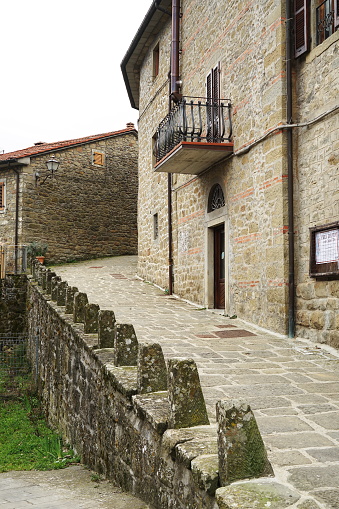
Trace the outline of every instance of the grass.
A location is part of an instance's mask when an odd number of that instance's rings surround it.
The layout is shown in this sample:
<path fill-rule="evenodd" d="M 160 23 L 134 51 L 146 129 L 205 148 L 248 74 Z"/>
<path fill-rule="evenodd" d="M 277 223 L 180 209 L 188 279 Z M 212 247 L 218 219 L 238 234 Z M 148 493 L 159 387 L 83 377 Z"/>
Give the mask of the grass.
<path fill-rule="evenodd" d="M 41 407 L 40 402 L 34 391 L 30 372 L 28 368 L 19 370 L 7 369 L 2 369 L 4 364 L 0 364 L 0 472 L 15 470 L 48 470 L 64 468 L 68 465 L 79 461 L 72 450 L 62 442 L 61 438 L 47 426 Z"/>

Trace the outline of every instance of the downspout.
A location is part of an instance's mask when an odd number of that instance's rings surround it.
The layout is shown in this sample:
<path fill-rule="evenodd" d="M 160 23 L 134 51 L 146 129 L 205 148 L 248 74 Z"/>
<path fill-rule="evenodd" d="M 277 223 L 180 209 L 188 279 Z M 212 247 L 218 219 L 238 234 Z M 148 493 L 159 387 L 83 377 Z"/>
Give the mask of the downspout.
<path fill-rule="evenodd" d="M 13 169 L 16 174 L 16 197 L 15 228 L 15 237 L 14 256 L 15 270 L 15 274 L 17 274 L 18 270 L 18 247 L 19 239 L 18 241 L 19 233 L 19 185 L 20 175 L 18 170 L 14 167 Z"/>
<path fill-rule="evenodd" d="M 294 203 L 293 180 L 293 148 L 292 127 L 287 129 L 287 152 L 288 174 L 288 235 L 289 257 L 289 287 L 288 322 L 288 334 L 289 338 L 295 338 L 295 276 L 294 253 Z M 286 0 L 286 63 L 287 97 L 287 124 L 292 124 L 293 103 L 292 92 L 292 52 L 293 48 L 292 39 L 292 17 L 291 0 Z"/>
<path fill-rule="evenodd" d="M 168 173 L 167 187 L 168 195 L 167 199 L 168 207 L 168 294 L 171 295 L 173 294 L 173 251 L 172 244 L 173 240 L 172 229 L 172 174 Z M 169 81 L 169 92 L 168 109 L 170 113 L 172 105 L 171 94 L 171 81 Z"/>
<path fill-rule="evenodd" d="M 169 102 L 169 113 L 171 110 L 172 104 L 172 100 L 176 101 L 181 98 L 179 91 L 179 43 L 180 21 L 180 0 L 172 0 L 172 39 L 170 65 L 170 80 L 169 87 L 170 85 Z M 171 173 L 168 173 L 168 180 L 167 184 L 168 196 L 168 262 L 169 269 L 168 274 L 168 294 L 173 295 L 173 250 L 172 246 L 173 242 L 172 227 L 172 177 Z"/>
<path fill-rule="evenodd" d="M 171 95 L 174 100 L 177 100 L 181 98 L 179 91 L 179 43 L 180 21 L 180 0 L 172 0 L 172 32 L 171 55 L 171 77 L 170 81 L 171 87 Z"/>

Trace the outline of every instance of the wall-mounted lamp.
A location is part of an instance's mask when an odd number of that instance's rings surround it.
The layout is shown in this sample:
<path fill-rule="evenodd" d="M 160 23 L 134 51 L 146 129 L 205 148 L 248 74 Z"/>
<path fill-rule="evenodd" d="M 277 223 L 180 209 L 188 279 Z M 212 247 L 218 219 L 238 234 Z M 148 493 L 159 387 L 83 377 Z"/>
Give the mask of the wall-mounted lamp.
<path fill-rule="evenodd" d="M 44 176 L 40 176 L 40 172 L 35 172 L 35 177 L 36 185 L 40 184 L 41 185 L 49 178 L 54 178 L 54 174 L 57 170 L 59 166 L 60 162 L 56 159 L 55 160 L 55 156 L 51 156 L 51 157 L 46 163 L 48 171 Z"/>

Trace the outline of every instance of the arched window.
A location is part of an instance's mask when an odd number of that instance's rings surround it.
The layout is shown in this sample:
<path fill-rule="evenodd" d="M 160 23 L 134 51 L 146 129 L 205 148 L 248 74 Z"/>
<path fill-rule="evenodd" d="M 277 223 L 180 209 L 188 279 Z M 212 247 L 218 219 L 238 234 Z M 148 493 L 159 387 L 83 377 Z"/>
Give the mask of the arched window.
<path fill-rule="evenodd" d="M 219 184 L 215 184 L 212 188 L 209 195 L 208 204 L 208 212 L 211 212 L 224 206 L 225 206 L 225 200 L 223 191 L 220 185 Z"/>

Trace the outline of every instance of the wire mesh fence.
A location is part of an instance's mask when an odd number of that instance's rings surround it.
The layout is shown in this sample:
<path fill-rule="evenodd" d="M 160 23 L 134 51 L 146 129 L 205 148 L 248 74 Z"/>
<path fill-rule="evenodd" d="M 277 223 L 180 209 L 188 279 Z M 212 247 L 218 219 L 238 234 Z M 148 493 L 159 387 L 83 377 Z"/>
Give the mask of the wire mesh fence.
<path fill-rule="evenodd" d="M 13 376 L 28 373 L 31 368 L 27 355 L 28 340 L 27 335 L 10 333 L 12 334 L 2 333 L 4 334 L 0 334 L 0 375 L 4 376 L 8 375 Z"/>

